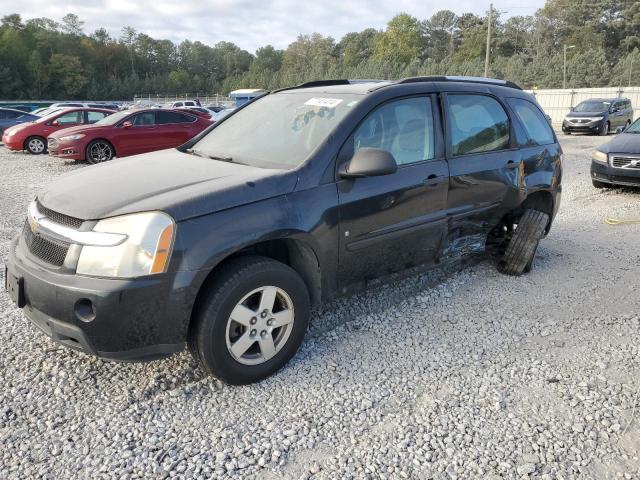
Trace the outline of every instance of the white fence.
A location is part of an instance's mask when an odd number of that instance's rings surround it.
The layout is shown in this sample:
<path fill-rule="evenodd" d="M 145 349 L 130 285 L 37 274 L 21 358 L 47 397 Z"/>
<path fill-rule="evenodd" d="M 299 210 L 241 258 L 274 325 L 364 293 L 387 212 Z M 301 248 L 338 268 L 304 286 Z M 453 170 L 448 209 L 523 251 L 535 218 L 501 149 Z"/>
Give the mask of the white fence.
<path fill-rule="evenodd" d="M 199 99 L 202 105 L 217 105 L 226 107 L 233 106 L 234 102 L 229 97 L 217 94 L 194 93 L 196 94 L 146 94 L 142 95 L 136 94 L 133 99 L 134 103 L 151 104 L 163 104 L 171 102 L 189 100 Z"/>
<path fill-rule="evenodd" d="M 607 98 L 624 97 L 630 99 L 634 110 L 634 119 L 640 117 L 640 87 L 606 87 L 604 88 L 559 89 L 533 90 L 528 90 L 528 92 L 534 94 L 537 100 L 544 110 L 551 117 L 553 125 L 560 125 L 563 119 L 568 112 L 570 108 L 585 100 L 592 98 Z"/>

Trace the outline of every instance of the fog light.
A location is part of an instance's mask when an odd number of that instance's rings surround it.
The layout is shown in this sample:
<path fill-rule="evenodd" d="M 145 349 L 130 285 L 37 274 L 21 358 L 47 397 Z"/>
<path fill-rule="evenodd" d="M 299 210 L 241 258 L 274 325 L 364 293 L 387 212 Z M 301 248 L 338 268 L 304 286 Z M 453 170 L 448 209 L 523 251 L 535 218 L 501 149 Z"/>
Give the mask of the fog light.
<path fill-rule="evenodd" d="M 88 299 L 81 299 L 76 302 L 74 309 L 75 314 L 78 319 L 84 322 L 90 322 L 94 320 L 96 316 L 95 307 L 92 302 Z"/>

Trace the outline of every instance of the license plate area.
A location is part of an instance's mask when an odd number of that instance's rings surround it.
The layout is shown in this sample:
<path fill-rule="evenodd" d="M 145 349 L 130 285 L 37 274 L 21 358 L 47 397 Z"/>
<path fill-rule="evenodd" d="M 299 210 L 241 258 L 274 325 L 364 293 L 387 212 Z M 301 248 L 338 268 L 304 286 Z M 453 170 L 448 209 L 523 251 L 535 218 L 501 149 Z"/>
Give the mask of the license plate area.
<path fill-rule="evenodd" d="M 13 275 L 5 268 L 5 288 L 7 292 L 12 300 L 19 308 L 23 308 L 25 306 L 24 285 L 24 279 L 17 277 Z"/>

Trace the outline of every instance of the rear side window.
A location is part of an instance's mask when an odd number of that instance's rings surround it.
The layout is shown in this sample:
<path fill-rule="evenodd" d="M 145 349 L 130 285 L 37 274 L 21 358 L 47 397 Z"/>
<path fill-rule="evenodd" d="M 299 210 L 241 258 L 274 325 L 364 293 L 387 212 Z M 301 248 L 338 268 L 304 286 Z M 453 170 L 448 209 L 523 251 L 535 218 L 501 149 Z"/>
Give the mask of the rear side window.
<path fill-rule="evenodd" d="M 509 148 L 509 119 L 503 107 L 494 99 L 488 96 L 471 94 L 448 94 L 448 124 L 451 135 L 451 146 L 453 155 L 459 155 L 479 153 L 500 150 Z"/>
<path fill-rule="evenodd" d="M 526 100 L 517 98 L 508 98 L 507 102 L 517 117 L 525 131 L 528 138 L 527 145 L 545 145 L 554 143 L 554 136 L 548 121 L 536 105 Z"/>
<path fill-rule="evenodd" d="M 11 111 L 5 111 L 4 114 L 4 116 L 0 117 L 0 118 L 4 118 L 8 119 L 17 118 L 23 115 L 23 113 Z"/>
<path fill-rule="evenodd" d="M 75 111 L 77 112 L 72 112 L 66 113 L 62 115 L 55 119 L 59 125 L 63 125 L 80 124 L 84 123 L 84 112 L 80 111 Z"/>
<path fill-rule="evenodd" d="M 108 115 L 104 112 L 94 111 L 89 111 L 88 113 L 87 111 L 88 124 L 92 124 L 102 119 Z"/>
<path fill-rule="evenodd" d="M 167 124 L 190 123 L 196 120 L 195 118 L 188 115 L 170 111 L 158 111 L 157 114 L 157 124 Z"/>
<path fill-rule="evenodd" d="M 387 150 L 392 154 L 398 165 L 409 164 L 434 158 L 434 140 L 433 117 L 430 97 L 421 97 L 397 100 L 387 103 L 373 111 L 358 128 L 354 134 L 354 154 L 358 149 L 366 147 Z"/>

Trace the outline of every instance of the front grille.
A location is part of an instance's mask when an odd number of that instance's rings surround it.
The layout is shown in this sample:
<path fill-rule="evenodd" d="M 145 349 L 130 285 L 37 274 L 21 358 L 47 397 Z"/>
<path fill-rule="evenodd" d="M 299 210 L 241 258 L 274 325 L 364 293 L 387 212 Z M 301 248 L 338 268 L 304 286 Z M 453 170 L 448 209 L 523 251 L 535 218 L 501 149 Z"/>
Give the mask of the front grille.
<path fill-rule="evenodd" d="M 570 119 L 570 122 L 576 124 L 583 124 L 588 123 L 592 120 L 588 119 Z"/>
<path fill-rule="evenodd" d="M 612 156 L 612 166 L 617 168 L 634 169 L 640 169 L 640 156 Z"/>
<path fill-rule="evenodd" d="M 26 246 L 31 254 L 47 263 L 57 266 L 62 266 L 68 251 L 70 245 L 60 242 L 54 242 L 50 240 L 34 234 L 31 229 L 28 222 L 25 222 L 25 225 L 23 229 L 23 239 Z"/>
<path fill-rule="evenodd" d="M 51 210 L 45 207 L 37 200 L 37 210 L 46 217 L 57 223 L 73 228 L 78 229 L 82 224 L 84 220 L 62 214 Z"/>

